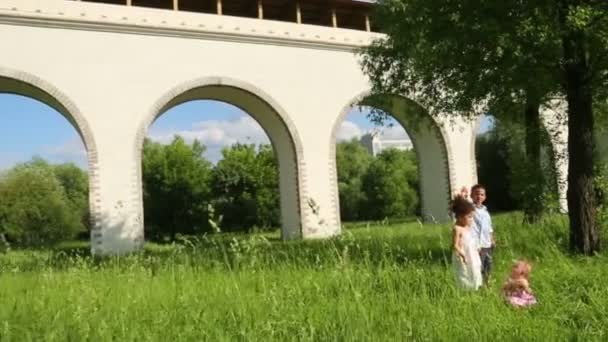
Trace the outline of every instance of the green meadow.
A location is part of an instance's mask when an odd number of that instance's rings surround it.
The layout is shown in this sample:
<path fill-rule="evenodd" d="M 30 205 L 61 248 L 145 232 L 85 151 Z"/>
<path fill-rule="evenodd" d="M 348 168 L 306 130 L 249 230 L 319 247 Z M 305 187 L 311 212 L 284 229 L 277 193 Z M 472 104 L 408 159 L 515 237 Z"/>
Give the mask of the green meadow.
<path fill-rule="evenodd" d="M 279 241 L 278 232 L 247 235 L 221 234 L 183 238 L 171 245 L 147 245 L 143 252 L 126 256 L 97 259 L 88 255 L 88 247 L 81 243 L 65 244 L 53 250 L 13 250 L 0 256 L 0 341 L 353 341 L 482 341 L 486 340 L 549 341 L 608 341 L 608 259 L 606 255 L 591 257 L 572 256 L 567 251 L 567 217 L 554 216 L 535 226 L 522 226 L 519 213 L 495 216 L 497 240 L 494 277 L 490 287 L 477 292 L 466 292 L 456 287 L 451 268 L 450 225 L 422 225 L 418 222 L 371 224 L 347 224 L 341 237 L 320 241 Z M 512 263 L 516 258 L 527 258 L 533 265 L 531 284 L 539 301 L 538 306 L 525 310 L 512 309 L 503 302 L 499 291 Z"/>

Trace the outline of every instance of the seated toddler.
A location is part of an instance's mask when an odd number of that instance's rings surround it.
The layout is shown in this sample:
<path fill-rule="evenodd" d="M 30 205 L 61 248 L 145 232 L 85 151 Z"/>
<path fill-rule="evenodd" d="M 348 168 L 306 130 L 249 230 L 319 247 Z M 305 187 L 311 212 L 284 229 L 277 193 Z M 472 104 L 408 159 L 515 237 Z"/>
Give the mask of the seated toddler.
<path fill-rule="evenodd" d="M 531 265 L 525 261 L 521 260 L 516 262 L 512 269 L 511 275 L 504 284 L 502 290 L 506 301 L 514 307 L 528 307 L 538 303 L 529 285 L 529 277 L 531 270 Z"/>

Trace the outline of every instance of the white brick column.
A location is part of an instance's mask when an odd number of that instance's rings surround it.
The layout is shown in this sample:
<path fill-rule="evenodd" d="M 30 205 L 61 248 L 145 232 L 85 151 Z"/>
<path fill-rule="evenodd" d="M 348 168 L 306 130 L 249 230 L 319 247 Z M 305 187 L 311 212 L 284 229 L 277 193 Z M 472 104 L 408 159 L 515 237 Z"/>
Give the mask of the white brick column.
<path fill-rule="evenodd" d="M 332 144 L 328 144 L 331 140 L 331 133 L 330 120 L 319 124 L 314 129 L 300 130 L 303 143 L 302 160 L 300 164 L 301 173 L 300 178 L 301 189 L 300 200 L 302 204 L 303 217 L 302 238 L 322 238 L 334 236 L 340 234 L 341 226 L 336 176 L 335 155 Z"/>
<path fill-rule="evenodd" d="M 568 184 L 568 134 L 567 111 L 567 104 L 565 101 L 555 100 L 548 105 L 541 108 L 541 119 L 549 135 L 555 158 L 555 169 L 557 181 L 558 197 L 560 210 L 563 214 L 568 212 L 567 194 Z"/>
<path fill-rule="evenodd" d="M 95 224 L 91 233 L 91 249 L 93 254 L 101 255 L 126 253 L 140 249 L 144 242 L 143 217 L 143 204 L 141 196 L 141 186 L 140 177 L 141 163 L 132 147 L 133 143 L 129 142 L 135 138 L 134 132 L 116 127 L 113 131 L 99 130 L 95 133 L 99 136 L 98 145 L 98 158 L 97 165 L 89 172 L 94 172 L 97 176 L 97 181 L 91 190 L 92 203 L 96 208 Z"/>
<path fill-rule="evenodd" d="M 457 192 L 464 186 L 470 187 L 478 182 L 477 176 L 475 150 L 475 143 L 476 137 L 475 122 L 458 116 L 446 117 L 441 116 L 438 120 L 444 136 L 447 149 L 448 161 L 450 172 L 450 179 L 452 195 Z"/>

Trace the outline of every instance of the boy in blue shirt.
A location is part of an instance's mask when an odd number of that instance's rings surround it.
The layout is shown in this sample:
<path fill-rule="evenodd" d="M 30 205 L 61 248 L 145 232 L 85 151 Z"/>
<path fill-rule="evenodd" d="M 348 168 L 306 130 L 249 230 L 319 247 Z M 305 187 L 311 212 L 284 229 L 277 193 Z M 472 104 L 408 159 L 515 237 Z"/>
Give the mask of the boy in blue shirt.
<path fill-rule="evenodd" d="M 483 205 L 486 199 L 486 190 L 482 185 L 478 184 L 471 187 L 471 198 L 475 208 L 473 224 L 473 233 L 479 245 L 480 251 L 480 256 L 482 264 L 482 275 L 484 283 L 487 286 L 489 282 L 491 269 L 492 269 L 492 253 L 495 246 L 495 242 L 491 217 L 485 205 Z"/>

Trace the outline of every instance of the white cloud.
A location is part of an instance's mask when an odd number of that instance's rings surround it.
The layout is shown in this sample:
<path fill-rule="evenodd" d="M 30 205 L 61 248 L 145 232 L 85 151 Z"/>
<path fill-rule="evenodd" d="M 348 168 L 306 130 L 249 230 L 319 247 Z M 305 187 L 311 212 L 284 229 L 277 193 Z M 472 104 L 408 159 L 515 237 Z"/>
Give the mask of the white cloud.
<path fill-rule="evenodd" d="M 154 140 L 163 143 L 169 143 L 175 135 L 181 135 L 186 141 L 191 142 L 197 139 L 207 146 L 228 146 L 237 142 L 264 143 L 269 143 L 269 140 L 262 128 L 254 119 L 248 116 L 244 116 L 235 120 L 214 120 L 204 121 L 193 124 L 191 129 L 173 131 L 155 132 L 153 129 L 149 137 Z"/>
<path fill-rule="evenodd" d="M 349 141 L 355 138 L 359 138 L 363 135 L 363 131 L 356 123 L 349 121 L 343 121 L 338 130 L 336 137 L 336 141 Z"/>
<path fill-rule="evenodd" d="M 249 116 L 245 116 L 231 120 L 211 120 L 198 122 L 191 125 L 191 128 L 179 130 L 156 130 L 152 127 L 149 134 L 150 138 L 155 141 L 166 144 L 171 142 L 175 135 L 181 136 L 189 143 L 197 139 L 207 147 L 204 156 L 209 160 L 214 163 L 221 159 L 221 150 L 235 143 L 270 144 L 269 139 L 263 129 L 254 119 Z M 376 128 L 364 129 L 355 122 L 344 120 L 339 128 L 336 137 L 337 141 L 347 141 L 354 138 L 358 138 L 367 133 L 378 129 Z M 390 127 L 381 127 L 380 134 L 381 139 L 408 139 L 407 135 L 401 126 L 397 125 Z"/>
<path fill-rule="evenodd" d="M 87 153 L 83 143 L 79 137 L 75 137 L 58 145 L 45 145 L 33 151 L 32 154 L 22 153 L 11 151 L 0 151 L 0 170 L 4 170 L 9 169 L 20 163 L 24 163 L 30 161 L 34 156 L 38 156 L 53 164 L 68 163 L 73 163 L 83 169 L 87 170 Z"/>
<path fill-rule="evenodd" d="M 397 140 L 406 139 L 410 140 L 405 130 L 402 126 L 397 125 L 393 125 L 393 126 L 381 128 L 380 133 L 380 139 L 383 140 Z"/>
<path fill-rule="evenodd" d="M 263 129 L 254 119 L 248 116 L 244 116 L 234 120 L 213 120 L 197 122 L 190 129 L 159 132 L 152 129 L 149 136 L 152 140 L 163 143 L 169 143 L 176 134 L 180 136 L 190 143 L 197 139 L 208 148 L 205 153 L 206 158 L 213 162 L 217 162 L 221 157 L 221 149 L 236 143 L 269 144 L 270 141 Z"/>

